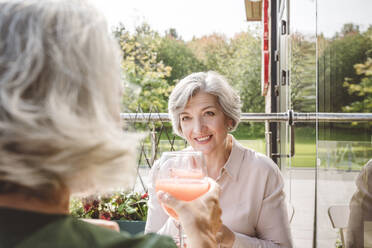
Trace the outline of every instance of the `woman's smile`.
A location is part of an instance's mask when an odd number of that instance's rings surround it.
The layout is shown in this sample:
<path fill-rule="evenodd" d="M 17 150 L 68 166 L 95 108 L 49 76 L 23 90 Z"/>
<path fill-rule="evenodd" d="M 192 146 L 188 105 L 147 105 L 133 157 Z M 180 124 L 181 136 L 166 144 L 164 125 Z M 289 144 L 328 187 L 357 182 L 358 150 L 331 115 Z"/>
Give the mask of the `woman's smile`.
<path fill-rule="evenodd" d="M 200 144 L 204 144 L 208 143 L 211 139 L 213 135 L 205 135 L 207 136 L 203 136 L 195 138 L 194 139 Z"/>

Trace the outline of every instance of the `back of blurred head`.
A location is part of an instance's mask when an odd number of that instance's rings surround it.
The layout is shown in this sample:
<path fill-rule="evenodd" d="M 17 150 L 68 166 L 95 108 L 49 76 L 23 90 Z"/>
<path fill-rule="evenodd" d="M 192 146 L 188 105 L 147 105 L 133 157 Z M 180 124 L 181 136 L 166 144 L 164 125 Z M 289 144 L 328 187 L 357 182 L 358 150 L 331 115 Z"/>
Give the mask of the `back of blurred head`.
<path fill-rule="evenodd" d="M 109 34 L 105 20 L 97 11 L 83 0 L 5 0 L 0 0 L 0 194 L 22 193 L 44 199 L 51 199 L 60 189 L 66 189 L 71 193 L 95 192 L 100 189 L 106 191 L 116 187 L 129 185 L 135 177 L 135 149 L 133 136 L 122 132 L 119 119 L 120 90 L 120 55 L 117 45 Z"/>

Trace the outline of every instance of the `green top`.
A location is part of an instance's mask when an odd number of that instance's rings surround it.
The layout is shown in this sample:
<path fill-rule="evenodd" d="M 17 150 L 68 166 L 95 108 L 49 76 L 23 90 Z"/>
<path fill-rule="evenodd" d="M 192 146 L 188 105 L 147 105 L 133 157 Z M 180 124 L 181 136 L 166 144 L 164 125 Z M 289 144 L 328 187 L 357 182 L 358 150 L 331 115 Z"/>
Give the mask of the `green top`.
<path fill-rule="evenodd" d="M 48 214 L 5 208 L 0 208 L 0 247 L 5 248 L 62 248 L 78 247 L 81 248 L 122 248 L 126 247 L 135 248 L 177 248 L 171 238 L 152 234 L 132 236 L 126 233 L 120 233 L 101 227 L 90 224 L 66 215 Z"/>

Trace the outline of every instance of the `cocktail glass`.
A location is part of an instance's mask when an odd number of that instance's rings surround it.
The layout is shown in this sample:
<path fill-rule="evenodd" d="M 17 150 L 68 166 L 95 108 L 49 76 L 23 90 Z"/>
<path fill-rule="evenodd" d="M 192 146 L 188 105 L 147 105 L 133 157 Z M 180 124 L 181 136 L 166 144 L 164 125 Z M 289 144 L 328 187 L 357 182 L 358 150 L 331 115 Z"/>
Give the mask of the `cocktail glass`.
<path fill-rule="evenodd" d="M 208 191 L 209 187 L 209 184 L 207 180 L 207 172 L 202 153 L 195 151 L 180 151 L 178 152 L 164 152 L 161 157 L 155 169 L 154 177 L 153 178 L 156 192 L 160 191 L 160 190 L 168 193 L 179 200 L 187 201 L 191 201 L 199 197 Z M 184 243 L 182 227 L 178 220 L 178 215 L 174 210 L 162 204 L 163 207 L 167 214 L 175 220 L 179 230 L 179 247 L 183 248 L 186 247 Z"/>

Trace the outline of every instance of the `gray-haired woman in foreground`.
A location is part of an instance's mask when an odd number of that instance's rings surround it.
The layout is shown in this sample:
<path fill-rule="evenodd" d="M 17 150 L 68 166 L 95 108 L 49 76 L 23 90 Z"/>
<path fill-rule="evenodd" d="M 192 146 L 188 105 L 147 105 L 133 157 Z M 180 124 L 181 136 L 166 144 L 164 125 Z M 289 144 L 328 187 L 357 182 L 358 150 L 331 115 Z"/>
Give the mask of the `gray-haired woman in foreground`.
<path fill-rule="evenodd" d="M 133 237 L 81 221 L 68 216 L 70 194 L 85 194 L 100 192 L 108 192 L 118 187 L 129 186 L 135 179 L 135 148 L 136 136 L 124 133 L 121 128 L 119 117 L 120 91 L 120 75 L 119 50 L 107 31 L 107 24 L 100 14 L 85 1 L 77 0 L 1 0 L 0 5 L 0 247 L 150 247 L 176 247 L 171 239 L 153 234 Z M 178 201 L 163 192 L 158 194 L 159 199 L 178 211 L 186 233 L 191 239 L 191 248 L 216 247 L 215 233 L 220 226 L 220 211 L 218 203 L 218 186 L 211 180 L 211 189 L 202 197 L 191 204 Z"/>
<path fill-rule="evenodd" d="M 201 151 L 204 156 L 209 176 L 218 182 L 221 187 L 220 205 L 221 203 L 223 225 L 217 235 L 217 239 L 221 247 L 292 247 L 292 243 L 283 189 L 284 183 L 279 169 L 273 161 L 264 155 L 242 146 L 229 132 L 235 130 L 240 120 L 240 99 L 238 95 L 222 76 L 214 72 L 201 72 L 192 74 L 181 80 L 176 86 L 170 96 L 168 108 L 172 121 L 173 129 L 176 134 L 186 139 L 192 150 Z M 150 188 L 149 212 L 146 227 L 146 232 L 155 232 L 172 235 L 176 232 L 176 228 L 171 218 L 166 215 L 159 204 L 153 188 Z"/>

